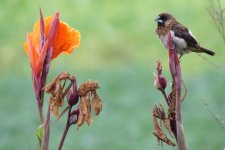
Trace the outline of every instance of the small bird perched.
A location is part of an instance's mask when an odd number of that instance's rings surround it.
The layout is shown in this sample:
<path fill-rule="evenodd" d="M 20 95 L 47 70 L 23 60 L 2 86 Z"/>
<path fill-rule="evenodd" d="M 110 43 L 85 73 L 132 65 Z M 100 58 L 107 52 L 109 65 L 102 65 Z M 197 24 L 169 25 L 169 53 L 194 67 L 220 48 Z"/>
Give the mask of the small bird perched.
<path fill-rule="evenodd" d="M 157 26 L 156 33 L 159 37 L 163 45 L 167 48 L 168 48 L 167 44 L 168 40 L 168 33 L 170 32 L 173 43 L 173 48 L 181 55 L 180 57 L 184 54 L 190 52 L 205 53 L 212 56 L 215 54 L 213 51 L 207 49 L 200 46 L 196 39 L 193 35 L 191 31 L 186 27 L 179 23 L 171 14 L 167 13 L 161 13 L 155 20 L 158 24 Z"/>

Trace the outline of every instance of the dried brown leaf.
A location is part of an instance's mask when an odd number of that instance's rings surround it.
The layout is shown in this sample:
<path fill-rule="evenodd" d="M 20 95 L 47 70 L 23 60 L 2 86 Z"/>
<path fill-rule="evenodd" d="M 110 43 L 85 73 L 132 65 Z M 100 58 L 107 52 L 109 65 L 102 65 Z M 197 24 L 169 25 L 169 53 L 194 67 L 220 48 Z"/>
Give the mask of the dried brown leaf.
<path fill-rule="evenodd" d="M 159 140 L 164 142 L 169 145 L 174 146 L 176 145 L 171 141 L 171 140 L 167 138 L 165 134 L 163 132 L 157 120 L 157 118 L 159 118 L 158 116 L 160 116 L 162 117 L 163 111 L 162 112 L 163 108 L 161 104 L 160 107 L 155 106 L 155 108 L 153 110 L 152 116 L 154 127 L 154 129 L 153 134 L 157 137 L 158 141 L 159 141 Z M 168 120 L 169 122 L 169 119 L 163 118 L 165 119 L 161 119 L 165 121 L 163 121 L 164 125 L 166 124 L 166 125 L 165 128 L 167 126 L 170 124 L 166 121 Z M 155 115 L 159 115 L 157 116 Z"/>
<path fill-rule="evenodd" d="M 162 120 L 165 127 L 171 136 L 172 137 L 174 137 L 174 135 L 171 129 L 170 123 L 170 119 L 166 118 L 165 118 Z"/>
<path fill-rule="evenodd" d="M 153 111 L 154 116 L 155 116 L 160 119 L 161 119 L 161 120 L 165 118 L 165 113 L 162 105 L 161 102 L 159 107 L 157 106 L 156 105 Z"/>

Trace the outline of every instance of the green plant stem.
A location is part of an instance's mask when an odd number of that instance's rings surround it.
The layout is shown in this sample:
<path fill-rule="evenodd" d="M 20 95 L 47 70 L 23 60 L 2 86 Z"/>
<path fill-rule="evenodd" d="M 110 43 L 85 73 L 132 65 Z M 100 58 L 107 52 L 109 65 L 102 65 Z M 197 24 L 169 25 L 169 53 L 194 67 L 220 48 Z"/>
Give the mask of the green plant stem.
<path fill-rule="evenodd" d="M 69 108 L 67 120 L 66 126 L 64 130 L 63 135 L 60 142 L 58 149 L 59 150 L 61 150 L 65 140 L 66 136 L 71 125 L 69 121 L 70 117 L 70 115 L 72 107 L 70 106 Z"/>

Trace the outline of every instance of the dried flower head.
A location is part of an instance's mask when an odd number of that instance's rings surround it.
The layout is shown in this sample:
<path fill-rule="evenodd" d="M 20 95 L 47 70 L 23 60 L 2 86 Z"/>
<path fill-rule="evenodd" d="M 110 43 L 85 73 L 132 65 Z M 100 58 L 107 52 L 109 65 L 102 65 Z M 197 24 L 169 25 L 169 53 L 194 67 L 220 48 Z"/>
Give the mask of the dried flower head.
<path fill-rule="evenodd" d="M 61 84 L 61 81 L 64 80 L 70 79 L 70 77 L 69 73 L 65 72 L 60 73 L 56 78 L 55 78 L 45 87 L 45 91 L 50 94 L 51 94 L 50 102 L 51 106 L 51 108 L 50 108 L 52 113 L 56 116 L 58 116 L 59 112 L 58 114 L 58 108 L 64 105 L 64 99 L 65 95 L 63 91 L 63 87 L 64 88 Z"/>
<path fill-rule="evenodd" d="M 79 95 L 81 96 L 82 95 L 86 95 L 88 92 L 93 91 L 94 91 L 99 88 L 98 82 L 96 81 L 92 81 L 88 80 L 90 81 L 85 82 L 82 84 L 80 86 L 78 90 Z"/>
<path fill-rule="evenodd" d="M 93 121 L 92 115 L 91 114 L 91 110 L 93 106 L 95 113 L 95 115 L 98 115 L 102 109 L 102 102 L 99 96 L 98 96 L 96 91 L 99 87 L 98 83 L 96 82 L 91 81 L 87 81 L 80 85 L 79 90 L 78 88 L 78 93 L 80 97 L 79 110 L 79 114 L 77 124 L 78 127 L 82 126 L 85 121 L 86 121 L 89 126 Z M 92 99 L 92 104 L 91 101 L 91 97 Z"/>

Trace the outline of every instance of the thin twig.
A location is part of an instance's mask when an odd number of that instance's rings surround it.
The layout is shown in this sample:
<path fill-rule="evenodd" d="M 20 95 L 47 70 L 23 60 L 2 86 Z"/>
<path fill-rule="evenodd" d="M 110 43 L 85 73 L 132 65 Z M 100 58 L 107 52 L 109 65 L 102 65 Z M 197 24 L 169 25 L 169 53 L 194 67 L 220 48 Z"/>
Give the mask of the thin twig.
<path fill-rule="evenodd" d="M 169 107 L 169 103 L 170 103 L 165 91 L 166 90 L 161 90 L 162 93 Z"/>
<path fill-rule="evenodd" d="M 224 42 L 225 42 L 225 31 L 224 27 L 225 29 L 224 22 L 225 21 L 224 14 L 225 8 L 222 7 L 221 2 L 220 0 L 217 0 L 217 6 L 215 6 L 214 2 L 216 1 L 212 0 L 209 0 L 210 6 L 208 8 L 208 12 L 213 22 L 216 27 L 217 30 L 221 36 Z"/>
<path fill-rule="evenodd" d="M 221 24 L 221 28 L 222 32 L 221 30 L 223 37 L 225 35 L 224 32 L 224 28 L 223 17 L 224 19 L 223 15 L 223 11 L 221 5 L 220 0 L 217 0 L 219 8 L 220 16 L 220 20 L 219 20 Z"/>
<path fill-rule="evenodd" d="M 204 56 L 199 54 L 197 54 L 197 55 L 207 62 L 215 68 L 220 69 L 224 71 L 225 69 L 225 67 L 223 66 L 221 66 L 211 61 Z"/>
<path fill-rule="evenodd" d="M 206 110 L 210 111 L 209 112 L 213 117 L 222 129 L 225 131 L 225 127 L 221 121 L 220 119 L 219 121 L 219 119 L 215 113 L 213 112 L 211 108 L 210 109 L 208 105 L 205 101 L 205 105 L 204 103 Z"/>

